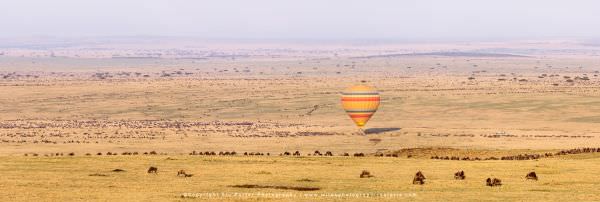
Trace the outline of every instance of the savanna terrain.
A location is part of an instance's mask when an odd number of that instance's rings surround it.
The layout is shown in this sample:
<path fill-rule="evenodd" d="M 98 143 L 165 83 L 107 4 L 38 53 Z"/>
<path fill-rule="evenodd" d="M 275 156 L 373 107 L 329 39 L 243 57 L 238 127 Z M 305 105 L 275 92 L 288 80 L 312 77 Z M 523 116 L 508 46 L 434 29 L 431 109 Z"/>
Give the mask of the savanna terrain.
<path fill-rule="evenodd" d="M 222 44 L 196 45 L 135 43 L 121 44 L 86 43 L 67 47 L 2 47 L 0 54 L 0 199 L 55 201 L 71 200 L 150 201 L 177 200 L 343 200 L 507 200 L 598 200 L 600 151 L 580 148 L 600 148 L 600 59 L 600 46 L 567 41 L 463 44 L 333 44 L 329 45 L 301 44 L 288 45 L 247 43 L 242 45 Z M 363 82 L 377 88 L 381 96 L 381 106 L 361 133 L 340 106 L 340 92 L 348 87 Z M 277 199 L 272 196 L 186 197 L 186 193 L 287 193 L 294 195 Z M 333 193 L 402 194 L 394 197 L 335 197 L 302 195 Z M 411 181 L 418 170 L 427 177 L 424 185 L 413 185 Z M 502 179 L 503 186 L 487 187 L 484 180 L 489 177 Z M 466 180 L 455 180 L 452 175 L 459 170 L 466 171 Z M 534 170 L 540 180 L 526 180 L 525 175 Z M 368 170 L 374 177 L 358 178 L 362 170 Z M 177 177 L 177 171 L 184 169 L 192 177 Z M 146 172 L 150 166 L 159 168 L 156 174 Z M 299 192 L 293 188 L 316 188 Z M 318 155 L 330 151 L 332 156 Z M 299 155 L 285 155 L 298 151 Z"/>

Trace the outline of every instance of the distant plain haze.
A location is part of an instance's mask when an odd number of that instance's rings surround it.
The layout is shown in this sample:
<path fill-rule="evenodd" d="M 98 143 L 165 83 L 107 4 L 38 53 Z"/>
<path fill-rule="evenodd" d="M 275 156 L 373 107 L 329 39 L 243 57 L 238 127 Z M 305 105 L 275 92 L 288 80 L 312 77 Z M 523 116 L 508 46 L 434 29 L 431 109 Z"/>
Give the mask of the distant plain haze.
<path fill-rule="evenodd" d="M 220 0 L 209 1 L 197 0 L 59 0 L 46 1 L 42 0 L 0 0 L 0 37 L 99 37 L 122 36 L 158 36 L 211 38 L 218 39 L 383 39 L 410 40 L 472 40 L 571 38 L 600 38 L 600 1 L 586 0 L 493 0 L 376 0 L 372 1 L 344 0 Z"/>

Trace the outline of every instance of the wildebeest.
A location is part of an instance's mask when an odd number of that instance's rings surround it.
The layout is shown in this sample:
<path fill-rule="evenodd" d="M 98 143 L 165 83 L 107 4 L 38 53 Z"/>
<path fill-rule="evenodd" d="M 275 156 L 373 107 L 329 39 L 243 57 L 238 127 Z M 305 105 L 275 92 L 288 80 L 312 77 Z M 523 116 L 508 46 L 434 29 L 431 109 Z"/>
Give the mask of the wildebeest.
<path fill-rule="evenodd" d="M 301 155 L 299 151 L 295 151 L 293 154 L 293 156 L 300 156 Z"/>
<path fill-rule="evenodd" d="M 487 178 L 486 181 L 486 186 L 491 186 L 489 187 L 497 186 L 501 186 L 502 184 L 500 179 L 495 178 L 491 179 L 492 178 Z"/>
<path fill-rule="evenodd" d="M 186 177 L 191 177 L 194 175 L 192 174 L 188 174 L 183 170 L 179 170 L 177 174 L 177 176 Z"/>
<path fill-rule="evenodd" d="M 421 171 L 418 171 L 415 175 L 415 177 L 413 179 L 413 184 L 419 184 L 421 185 L 425 183 L 424 180 L 426 179 L 424 175 L 423 175 Z"/>
<path fill-rule="evenodd" d="M 460 170 L 462 171 L 457 172 L 454 174 L 454 178 L 457 180 L 464 180 L 466 177 L 464 173 L 464 171 Z"/>
<path fill-rule="evenodd" d="M 158 168 L 156 167 L 149 167 L 148 171 L 146 172 L 148 173 L 152 173 L 157 174 Z"/>
<path fill-rule="evenodd" d="M 527 180 L 536 180 L 537 182 L 538 178 L 535 172 L 531 172 L 527 174 L 526 177 Z"/>
<path fill-rule="evenodd" d="M 369 171 L 365 170 L 363 170 L 360 175 L 360 178 L 368 178 L 373 177 L 375 176 L 371 175 Z"/>

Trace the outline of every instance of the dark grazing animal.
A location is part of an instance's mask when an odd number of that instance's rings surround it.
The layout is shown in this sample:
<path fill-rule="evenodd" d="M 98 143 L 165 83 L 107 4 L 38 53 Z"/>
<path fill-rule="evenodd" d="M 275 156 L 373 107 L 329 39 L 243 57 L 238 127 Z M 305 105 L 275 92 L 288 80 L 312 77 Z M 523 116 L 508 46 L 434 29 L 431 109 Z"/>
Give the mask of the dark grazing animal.
<path fill-rule="evenodd" d="M 423 172 L 419 171 L 415 174 L 415 177 L 413 179 L 413 184 L 417 184 L 422 185 L 426 182 L 424 180 L 427 178 L 421 173 Z"/>
<path fill-rule="evenodd" d="M 536 180 L 537 182 L 538 178 L 535 172 L 531 172 L 527 174 L 526 177 L 527 180 Z"/>
<path fill-rule="evenodd" d="M 502 184 L 500 179 L 495 178 L 491 179 L 492 178 L 487 178 L 486 181 L 486 186 L 491 186 L 489 187 L 497 186 L 501 186 Z"/>
<path fill-rule="evenodd" d="M 356 157 L 363 157 L 366 155 L 363 153 L 354 153 L 353 156 Z"/>
<path fill-rule="evenodd" d="M 462 171 L 457 172 L 454 174 L 454 178 L 457 180 L 464 180 L 466 177 L 464 173 L 464 171 L 460 170 Z"/>
<path fill-rule="evenodd" d="M 194 175 L 192 174 L 187 174 L 184 170 L 180 170 L 179 172 L 178 170 L 177 176 L 186 177 L 191 177 Z"/>
<path fill-rule="evenodd" d="M 150 167 L 147 172 L 148 173 L 152 173 L 157 174 L 158 168 L 156 167 Z"/>
<path fill-rule="evenodd" d="M 363 170 L 360 175 L 360 178 L 370 178 L 375 176 L 371 175 L 369 171 L 365 170 Z"/>

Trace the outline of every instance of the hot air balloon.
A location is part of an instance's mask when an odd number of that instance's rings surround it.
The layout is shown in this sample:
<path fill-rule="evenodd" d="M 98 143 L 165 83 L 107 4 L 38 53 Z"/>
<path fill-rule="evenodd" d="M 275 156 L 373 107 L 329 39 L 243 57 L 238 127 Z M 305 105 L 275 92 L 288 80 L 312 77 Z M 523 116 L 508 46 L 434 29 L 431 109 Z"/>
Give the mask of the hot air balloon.
<path fill-rule="evenodd" d="M 364 85 L 357 85 L 349 88 L 344 91 L 341 99 L 343 108 L 359 128 L 362 128 L 368 121 L 377 110 L 380 103 L 380 99 L 379 92 L 375 89 L 371 87 Z"/>

